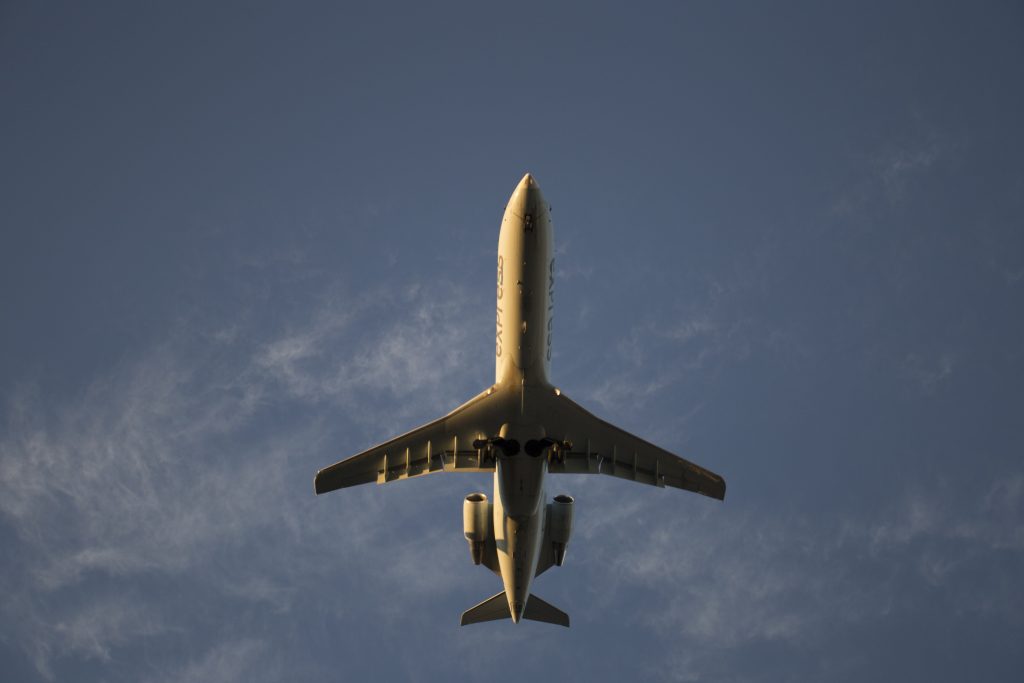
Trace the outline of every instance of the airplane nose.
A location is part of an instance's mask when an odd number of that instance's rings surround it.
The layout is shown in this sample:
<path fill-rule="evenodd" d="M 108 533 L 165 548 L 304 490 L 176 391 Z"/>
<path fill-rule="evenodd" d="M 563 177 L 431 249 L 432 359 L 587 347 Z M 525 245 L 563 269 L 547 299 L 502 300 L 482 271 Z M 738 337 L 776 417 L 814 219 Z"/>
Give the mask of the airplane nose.
<path fill-rule="evenodd" d="M 528 173 L 523 176 L 516 188 L 521 191 L 527 191 L 531 194 L 538 193 L 541 189 L 541 185 L 538 184 L 537 180 L 532 173 Z"/>
<path fill-rule="evenodd" d="M 520 215 L 529 214 L 535 215 L 541 211 L 546 211 L 547 207 L 539 186 L 534 176 L 530 173 L 526 173 L 516 187 L 510 199 L 510 206 L 514 206 L 513 212 Z"/>

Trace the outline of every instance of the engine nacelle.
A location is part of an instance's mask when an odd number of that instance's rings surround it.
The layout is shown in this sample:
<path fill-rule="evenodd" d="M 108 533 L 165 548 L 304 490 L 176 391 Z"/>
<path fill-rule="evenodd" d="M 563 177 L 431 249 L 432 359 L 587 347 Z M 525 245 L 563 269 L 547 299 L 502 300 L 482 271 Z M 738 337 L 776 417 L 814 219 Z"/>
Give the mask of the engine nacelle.
<path fill-rule="evenodd" d="M 478 492 L 468 495 L 465 499 L 463 508 L 464 528 L 464 535 L 469 544 L 473 562 L 477 565 L 482 564 L 486 543 L 490 536 L 491 518 L 491 505 L 484 493 Z"/>
<path fill-rule="evenodd" d="M 555 565 L 562 566 L 572 530 L 574 499 L 570 496 L 563 494 L 555 497 L 553 502 L 549 504 L 549 539 L 553 546 Z"/>

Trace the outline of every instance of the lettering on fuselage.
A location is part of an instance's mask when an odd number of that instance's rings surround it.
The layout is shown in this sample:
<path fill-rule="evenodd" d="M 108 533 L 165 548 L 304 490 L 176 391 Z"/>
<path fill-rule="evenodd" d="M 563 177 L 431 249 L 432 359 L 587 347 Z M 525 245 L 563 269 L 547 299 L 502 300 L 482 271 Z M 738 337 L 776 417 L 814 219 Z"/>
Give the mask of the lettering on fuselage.
<path fill-rule="evenodd" d="M 549 266 L 548 306 L 548 311 L 546 347 L 546 359 L 550 362 L 552 355 L 552 338 L 553 316 L 554 294 L 554 265 L 555 261 L 552 257 Z"/>
<path fill-rule="evenodd" d="M 502 310 L 501 303 L 503 296 L 503 258 L 499 253 L 497 267 L 497 299 L 498 303 L 496 307 L 496 357 L 501 357 L 502 353 Z"/>

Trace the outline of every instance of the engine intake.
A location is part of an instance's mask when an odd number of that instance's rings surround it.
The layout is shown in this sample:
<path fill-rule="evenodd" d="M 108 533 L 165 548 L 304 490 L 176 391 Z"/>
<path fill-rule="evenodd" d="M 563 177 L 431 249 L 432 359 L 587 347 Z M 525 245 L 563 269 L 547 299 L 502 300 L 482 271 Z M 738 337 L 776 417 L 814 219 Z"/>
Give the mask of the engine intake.
<path fill-rule="evenodd" d="M 549 520 L 550 526 L 549 537 L 553 547 L 555 566 L 562 566 L 572 530 L 574 499 L 570 496 L 563 494 L 555 497 L 553 502 L 549 504 Z"/>
<path fill-rule="evenodd" d="M 469 544 L 473 562 L 477 565 L 481 564 L 484 556 L 486 543 L 490 536 L 491 506 L 485 494 L 480 491 L 466 496 L 463 507 L 464 535 Z"/>

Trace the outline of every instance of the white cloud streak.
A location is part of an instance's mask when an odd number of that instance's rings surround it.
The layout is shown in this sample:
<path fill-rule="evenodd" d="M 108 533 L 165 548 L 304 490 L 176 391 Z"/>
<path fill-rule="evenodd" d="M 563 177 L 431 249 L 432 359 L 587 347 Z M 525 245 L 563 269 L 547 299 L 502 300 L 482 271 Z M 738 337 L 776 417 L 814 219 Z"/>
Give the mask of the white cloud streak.
<path fill-rule="evenodd" d="M 401 495 L 410 507 L 433 504 L 451 525 L 432 527 L 417 538 L 394 538 L 386 507 L 396 499 L 375 490 L 353 491 L 339 507 L 313 506 L 307 483 L 317 462 L 297 460 L 296 453 L 319 453 L 342 411 L 348 416 L 345 428 L 406 429 L 402 416 L 375 417 L 377 410 L 357 408 L 368 397 L 429 415 L 458 394 L 444 380 L 462 373 L 472 340 L 455 336 L 435 345 L 427 342 L 438 329 L 458 328 L 466 315 L 468 296 L 433 305 L 421 290 L 384 291 L 344 309 L 326 306 L 275 335 L 255 339 L 243 329 L 228 335 L 179 335 L 134 361 L 120 364 L 74 399 L 52 401 L 26 386 L 7 397 L 7 428 L 0 440 L 0 519 L 17 546 L 4 562 L 4 591 L 17 597 L 0 607 L 4 640 L 18 644 L 43 677 L 56 678 L 66 662 L 95 662 L 116 669 L 122 653 L 147 639 L 179 643 L 176 657 L 158 663 L 150 680 L 270 680 L 282 665 L 268 650 L 265 632 L 242 621 L 230 630 L 194 619 L 208 600 L 224 601 L 241 615 L 252 609 L 286 620 L 301 609 L 338 617 L 369 599 L 381 624 L 408 625 L 418 601 L 462 594 L 470 567 L 457 532 L 457 508 L 428 502 L 429 489 L 410 485 Z M 727 506 L 702 509 L 690 519 L 658 509 L 665 497 L 618 495 L 622 481 L 589 478 L 568 566 L 578 593 L 592 598 L 573 612 L 579 623 L 597 622 L 612 613 L 659 642 L 684 642 L 693 654 L 662 671 L 687 677 L 711 671 L 711 657 L 755 643 L 812 644 L 837 623 L 872 622 L 900 610 L 908 587 L 941 586 L 958 609 L 984 610 L 1008 620 L 1020 602 L 977 599 L 963 588 L 986 552 L 1024 553 L 1024 475 L 1004 477 L 958 517 L 928 488 L 869 518 L 815 520 Z M 699 318 L 652 331 L 665 345 L 706 344 L 710 355 L 736 353 L 731 326 Z M 460 635 L 451 652 L 465 654 L 490 633 Z M 344 574 L 359 582 L 360 594 L 332 589 Z M 455 501 L 466 480 L 436 486 Z M 278 415 L 281 405 L 303 414 L 295 423 Z M 160 589 L 184 596 L 175 602 L 155 598 Z M 380 534 L 390 534 L 386 550 L 372 550 Z M 187 640 L 200 625 L 206 635 L 199 643 Z M 522 631 L 513 631 L 499 637 L 530 640 Z"/>
<path fill-rule="evenodd" d="M 198 681 L 214 681 L 226 683 L 246 681 L 277 681 L 288 678 L 280 663 L 272 657 L 273 648 L 271 644 L 255 639 L 238 639 L 216 644 L 200 657 L 165 676 L 161 676 L 150 679 L 150 683 L 188 683 Z"/>
<path fill-rule="evenodd" d="M 939 486 L 913 491 L 870 516 L 811 519 L 795 514 L 785 516 L 727 507 L 704 508 L 695 516 L 665 514 L 658 499 L 623 497 L 608 489 L 590 490 L 591 504 L 614 514 L 592 515 L 582 521 L 572 551 L 578 562 L 601 570 L 591 573 L 598 611 L 622 615 L 633 613 L 623 601 L 637 601 L 635 618 L 639 625 L 689 653 L 672 667 L 659 667 L 651 677 L 695 681 L 712 674 L 724 652 L 762 643 L 782 644 L 810 652 L 851 624 L 881 624 L 898 614 L 912 614 L 941 591 L 941 604 L 952 611 L 980 613 L 1010 623 L 1019 622 L 1022 599 L 1001 592 L 985 597 L 986 586 L 1009 581 L 997 564 L 984 559 L 1007 552 L 1024 560 L 1024 475 L 1016 474 L 1000 480 L 964 510 L 951 507 L 947 499 L 954 492 Z M 616 549 L 613 556 L 601 556 L 609 546 Z M 593 501 L 595 492 L 608 503 Z"/>
<path fill-rule="evenodd" d="M 952 375 L 955 368 L 956 356 L 950 351 L 936 354 L 911 353 L 906 356 L 901 369 L 904 376 L 919 387 L 924 394 L 933 394 L 942 383 L 946 382 Z"/>
<path fill-rule="evenodd" d="M 27 386 L 7 396 L 7 427 L 0 441 L 0 519 L 18 541 L 5 563 L 6 589 L 29 597 L 2 606 L 3 639 L 18 643 L 43 677 L 54 677 L 54 658 L 79 657 L 116 665 L 116 651 L 143 638 L 182 628 L 176 607 L 147 596 L 141 586 L 155 583 L 192 594 L 189 604 L 210 594 L 286 613 L 297 598 L 294 585 L 315 585 L 331 573 L 365 560 L 311 539 L 343 536 L 351 541 L 366 535 L 378 510 L 371 506 L 351 509 L 339 523 L 313 511 L 309 484 L 314 467 L 330 462 L 297 462 L 294 455 L 320 452 L 324 417 L 374 391 L 414 412 L 434 409 L 454 392 L 439 379 L 456 371 L 471 339 L 458 334 L 439 340 L 436 331 L 460 328 L 468 300 L 453 289 L 443 303 L 433 303 L 421 289 L 381 290 L 347 307 L 317 310 L 306 324 L 263 340 L 237 331 L 229 335 L 182 332 L 134 361 L 125 361 L 94 381 L 78 399 L 52 400 Z M 246 639 L 218 644 L 168 680 L 251 680 L 256 640 Z M 85 584 L 130 589 L 138 601 L 110 597 L 106 589 L 88 590 L 80 604 L 65 604 L 63 596 Z M 293 424 L 276 417 L 271 406 L 283 403 L 305 409 L 308 418 Z M 385 300 L 414 313 L 380 316 Z M 416 586 L 411 573 L 393 568 L 394 582 Z M 252 551 L 269 543 L 272 548 L 252 566 Z M 264 435 L 259 424 L 268 417 L 276 422 L 271 435 Z M 433 589 L 449 590 L 455 583 L 430 578 Z M 412 555 L 430 549 L 422 544 L 402 551 Z M 295 479 L 304 482 L 301 492 L 290 488 Z M 398 567 L 416 566 L 411 556 Z"/>

